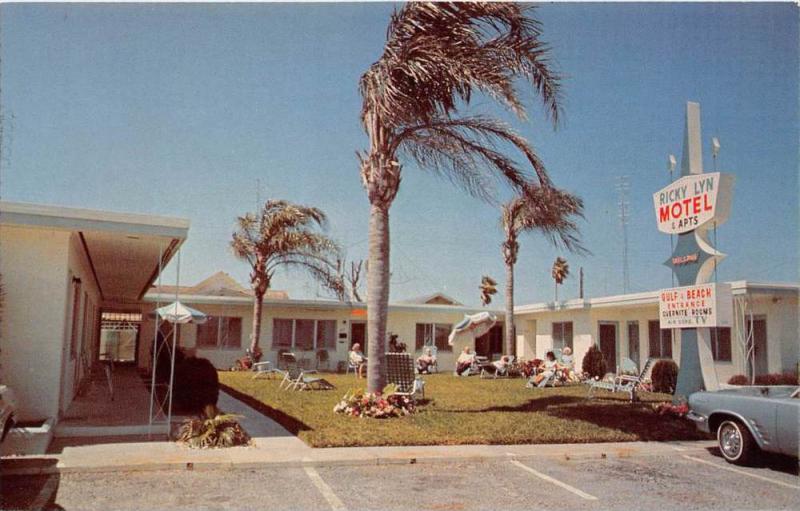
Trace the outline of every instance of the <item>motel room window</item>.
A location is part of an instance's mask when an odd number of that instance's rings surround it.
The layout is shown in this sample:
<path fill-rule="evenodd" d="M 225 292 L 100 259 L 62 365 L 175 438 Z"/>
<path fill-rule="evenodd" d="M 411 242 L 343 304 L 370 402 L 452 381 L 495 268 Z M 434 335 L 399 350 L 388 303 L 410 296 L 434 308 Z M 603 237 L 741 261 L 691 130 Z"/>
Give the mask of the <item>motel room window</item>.
<path fill-rule="evenodd" d="M 649 358 L 672 358 L 672 330 L 668 329 L 660 329 L 660 321 L 648 321 Z"/>
<path fill-rule="evenodd" d="M 627 323 L 628 333 L 628 357 L 638 365 L 640 364 L 640 349 L 639 326 L 639 321 L 630 321 Z"/>
<path fill-rule="evenodd" d="M 208 348 L 241 349 L 242 317 L 208 316 L 206 322 L 197 326 L 196 346 L 199 348 Z"/>
<path fill-rule="evenodd" d="M 272 348 L 277 350 L 282 348 L 300 351 L 313 351 L 321 349 L 336 350 L 336 320 L 290 319 L 276 318 L 273 322 L 273 331 Z"/>
<path fill-rule="evenodd" d="M 415 349 L 420 350 L 426 345 L 435 345 L 438 351 L 452 351 L 452 347 L 448 343 L 448 338 L 453 326 L 450 324 L 416 323 L 416 330 Z"/>
<path fill-rule="evenodd" d="M 573 322 L 554 322 L 552 325 L 553 349 L 554 351 L 561 350 L 565 347 L 569 347 L 573 349 Z"/>
<path fill-rule="evenodd" d="M 731 328 L 726 327 L 711 328 L 711 346 L 713 358 L 716 361 L 730 362 L 732 360 L 731 355 Z"/>
<path fill-rule="evenodd" d="M 317 320 L 316 346 L 317 350 L 321 349 L 334 350 L 336 349 L 337 334 L 337 324 L 335 320 Z"/>

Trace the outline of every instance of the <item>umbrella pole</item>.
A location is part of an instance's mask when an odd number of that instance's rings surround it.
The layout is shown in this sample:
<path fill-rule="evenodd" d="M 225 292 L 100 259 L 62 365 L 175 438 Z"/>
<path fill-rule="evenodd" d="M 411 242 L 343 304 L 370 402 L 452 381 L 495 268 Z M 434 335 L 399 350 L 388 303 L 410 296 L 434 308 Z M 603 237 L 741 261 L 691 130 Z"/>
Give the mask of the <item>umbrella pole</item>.
<path fill-rule="evenodd" d="M 163 248 L 159 243 L 159 252 L 158 267 L 159 271 L 158 276 L 158 283 L 159 293 L 156 294 L 156 312 L 154 320 L 153 356 L 151 371 L 151 384 L 150 405 L 148 431 L 148 439 L 150 439 L 153 420 L 153 414 L 155 394 L 156 370 L 157 365 L 156 363 L 158 346 L 157 344 L 159 324 L 158 309 L 160 305 L 160 301 L 159 296 L 161 288 L 162 259 L 163 257 Z"/>
<path fill-rule="evenodd" d="M 173 325 L 173 334 L 171 358 L 170 380 L 169 389 L 169 398 L 167 422 L 168 428 L 168 434 L 171 438 L 171 419 L 172 411 L 173 391 L 175 360 L 176 342 L 177 332 L 179 325 L 176 321 Z M 177 313 L 178 298 L 179 292 L 181 252 L 179 248 L 177 255 L 176 284 L 176 288 L 175 292 L 176 298 L 175 302 L 176 304 L 175 309 Z"/>

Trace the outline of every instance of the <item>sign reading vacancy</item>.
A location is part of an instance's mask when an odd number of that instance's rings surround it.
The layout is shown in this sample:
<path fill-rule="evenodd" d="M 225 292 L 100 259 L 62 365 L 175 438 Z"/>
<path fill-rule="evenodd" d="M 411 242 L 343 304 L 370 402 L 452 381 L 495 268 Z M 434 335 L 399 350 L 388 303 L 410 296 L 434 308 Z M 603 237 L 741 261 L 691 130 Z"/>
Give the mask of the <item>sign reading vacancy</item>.
<path fill-rule="evenodd" d="M 730 201 L 733 178 L 729 175 L 714 172 L 688 175 L 681 178 L 657 192 L 653 196 L 659 231 L 670 234 L 679 234 L 691 231 L 713 221 L 718 225 L 723 223 L 727 220 L 730 209 Z"/>
<path fill-rule="evenodd" d="M 660 328 L 664 329 L 677 328 L 718 327 L 732 327 L 733 303 L 730 284 L 710 284 L 680 287 L 661 290 L 659 296 L 659 306 Z"/>

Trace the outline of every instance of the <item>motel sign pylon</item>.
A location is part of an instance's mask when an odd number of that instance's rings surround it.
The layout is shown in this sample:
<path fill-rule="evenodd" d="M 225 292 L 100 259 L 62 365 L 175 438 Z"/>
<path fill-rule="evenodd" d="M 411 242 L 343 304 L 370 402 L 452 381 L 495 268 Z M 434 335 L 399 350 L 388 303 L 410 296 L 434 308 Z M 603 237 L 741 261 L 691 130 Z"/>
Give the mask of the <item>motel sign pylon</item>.
<path fill-rule="evenodd" d="M 728 219 L 734 176 L 717 172 L 703 173 L 700 113 L 700 104 L 687 101 L 685 131 L 680 178 L 653 195 L 658 228 L 662 233 L 677 234 L 678 240 L 671 257 L 664 263 L 672 269 L 680 287 L 661 291 L 659 299 L 660 328 L 680 328 L 680 367 L 674 398 L 675 402 L 687 399 L 691 393 L 701 390 L 717 390 L 719 386 L 711 349 L 712 327 L 731 326 L 732 302 L 729 287 L 711 282 L 717 264 L 726 257 L 713 246 L 709 238 L 709 232 Z"/>

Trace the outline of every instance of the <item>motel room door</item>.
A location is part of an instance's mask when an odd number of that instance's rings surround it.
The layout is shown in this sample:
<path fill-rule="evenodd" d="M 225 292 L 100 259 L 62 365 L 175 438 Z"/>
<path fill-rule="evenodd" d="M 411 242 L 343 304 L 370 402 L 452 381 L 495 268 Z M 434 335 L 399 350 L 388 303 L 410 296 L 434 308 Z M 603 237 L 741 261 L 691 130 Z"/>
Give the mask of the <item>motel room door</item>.
<path fill-rule="evenodd" d="M 767 327 L 765 318 L 753 319 L 751 325 L 753 333 L 754 353 L 754 370 L 756 376 L 768 373 Z"/>
<path fill-rule="evenodd" d="M 367 326 L 366 322 L 360 321 L 351 321 L 350 344 L 351 348 L 356 342 L 360 344 L 362 352 L 366 355 L 368 351 L 367 346 Z"/>
<path fill-rule="evenodd" d="M 616 323 L 606 322 L 601 322 L 599 325 L 599 346 L 606 363 L 606 370 L 609 372 L 616 372 L 617 366 L 617 351 L 616 347 L 617 339 L 617 327 Z"/>

